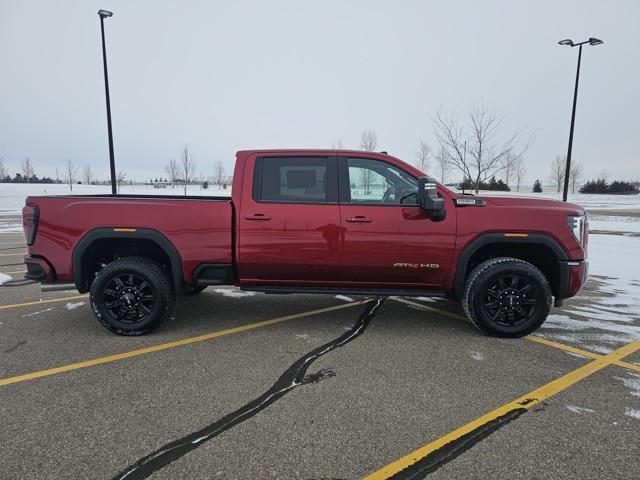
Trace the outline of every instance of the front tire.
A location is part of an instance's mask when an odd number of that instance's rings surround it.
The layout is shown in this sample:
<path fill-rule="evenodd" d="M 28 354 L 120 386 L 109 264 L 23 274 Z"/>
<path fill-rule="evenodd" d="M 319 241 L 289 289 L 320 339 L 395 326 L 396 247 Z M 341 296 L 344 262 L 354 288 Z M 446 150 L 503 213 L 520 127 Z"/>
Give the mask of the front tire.
<path fill-rule="evenodd" d="M 170 282 L 169 276 L 157 262 L 143 257 L 126 257 L 111 262 L 98 273 L 91 287 L 90 294 L 91 307 L 98 321 L 107 329 L 117 334 L 130 336 L 135 335 L 142 335 L 149 332 L 155 328 L 170 315 L 174 302 L 174 295 Z"/>
<path fill-rule="evenodd" d="M 466 281 L 462 303 L 467 317 L 477 328 L 490 335 L 500 337 L 522 337 L 536 330 L 546 319 L 549 314 L 552 303 L 552 292 L 548 281 L 542 272 L 532 264 L 519 259 L 508 257 L 500 257 L 484 261 L 473 270 Z"/>

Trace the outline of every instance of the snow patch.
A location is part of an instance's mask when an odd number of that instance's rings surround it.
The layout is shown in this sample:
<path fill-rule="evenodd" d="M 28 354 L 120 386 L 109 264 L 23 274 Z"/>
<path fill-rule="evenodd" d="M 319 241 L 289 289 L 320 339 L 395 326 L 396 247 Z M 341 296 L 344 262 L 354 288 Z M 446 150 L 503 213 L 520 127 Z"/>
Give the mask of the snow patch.
<path fill-rule="evenodd" d="M 13 278 L 9 275 L 5 275 L 7 274 L 0 273 L 0 285 L 4 284 L 6 282 L 13 280 Z"/>
<path fill-rule="evenodd" d="M 586 349 L 593 351 L 597 353 L 606 354 L 610 353 L 614 351 L 614 349 L 605 346 L 599 345 L 595 345 L 587 344 L 589 345 L 584 345 Z"/>
<path fill-rule="evenodd" d="M 67 310 L 73 310 L 85 304 L 85 302 L 81 301 L 77 302 L 68 302 L 65 306 Z"/>
<path fill-rule="evenodd" d="M 484 356 L 479 352 L 475 351 L 472 351 L 470 355 L 471 355 L 471 358 L 477 361 L 482 361 L 484 360 Z"/>
<path fill-rule="evenodd" d="M 55 307 L 51 307 L 40 311 L 33 312 L 29 314 L 22 315 L 21 318 L 25 318 L 30 317 L 44 313 L 51 311 L 55 309 Z"/>
<path fill-rule="evenodd" d="M 620 377 L 614 377 L 614 378 L 623 382 L 624 386 L 630 389 L 632 395 L 640 397 L 640 374 L 633 373 L 628 371 L 628 377 L 624 378 Z"/>
<path fill-rule="evenodd" d="M 23 227 L 21 225 L 15 224 L 11 224 L 8 226 L 4 226 L 0 227 L 0 233 L 18 233 L 23 231 Z"/>
<path fill-rule="evenodd" d="M 428 297 L 415 297 L 417 300 L 434 303 L 438 301 L 439 300 L 436 296 L 436 298 Z"/>
<path fill-rule="evenodd" d="M 352 302 L 355 300 L 350 297 L 342 295 L 336 295 L 335 298 L 338 299 L 343 300 L 347 302 Z"/>
<path fill-rule="evenodd" d="M 255 295 L 255 292 L 250 292 L 233 289 L 225 289 L 219 288 L 221 289 L 214 289 L 213 291 L 226 297 L 237 298 L 241 298 Z"/>
<path fill-rule="evenodd" d="M 581 407 L 573 405 L 566 405 L 567 409 L 574 413 L 580 414 L 585 413 L 594 413 L 595 411 L 591 409 L 583 407 Z"/>
<path fill-rule="evenodd" d="M 625 407 L 625 415 L 630 417 L 633 418 L 640 420 L 640 410 L 634 409 L 629 407 Z"/>

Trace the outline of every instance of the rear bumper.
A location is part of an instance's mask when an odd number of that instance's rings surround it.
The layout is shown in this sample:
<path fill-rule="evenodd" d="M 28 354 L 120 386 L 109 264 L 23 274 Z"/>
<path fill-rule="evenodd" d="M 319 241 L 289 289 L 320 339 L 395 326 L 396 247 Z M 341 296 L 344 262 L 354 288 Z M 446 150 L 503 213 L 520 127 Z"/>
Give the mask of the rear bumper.
<path fill-rule="evenodd" d="M 44 258 L 28 255 L 23 258 L 25 264 L 27 268 L 27 272 L 25 273 L 24 277 L 28 279 L 45 283 L 54 283 L 56 279 L 55 271 L 53 268 Z"/>
<path fill-rule="evenodd" d="M 583 260 L 579 261 L 559 261 L 560 275 L 560 279 L 557 299 L 563 299 L 573 297 L 579 292 L 586 282 L 588 275 L 588 260 Z"/>

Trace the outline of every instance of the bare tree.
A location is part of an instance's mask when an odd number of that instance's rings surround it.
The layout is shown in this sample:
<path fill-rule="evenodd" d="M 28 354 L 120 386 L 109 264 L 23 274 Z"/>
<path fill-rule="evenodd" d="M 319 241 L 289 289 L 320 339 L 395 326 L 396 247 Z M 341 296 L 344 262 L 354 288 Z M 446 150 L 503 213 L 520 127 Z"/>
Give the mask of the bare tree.
<path fill-rule="evenodd" d="M 516 163 L 514 167 L 514 172 L 516 179 L 516 191 L 519 192 L 520 186 L 522 181 L 523 181 L 527 171 L 525 165 L 524 157 L 521 157 Z"/>
<path fill-rule="evenodd" d="M 447 176 L 451 169 L 451 165 L 447 156 L 443 148 L 441 146 L 440 153 L 436 156 L 439 174 L 440 179 L 441 183 L 444 183 Z"/>
<path fill-rule="evenodd" d="M 122 170 L 119 170 L 116 176 L 117 192 L 119 195 L 121 185 L 124 183 L 127 175 L 126 171 Z"/>
<path fill-rule="evenodd" d="M 565 174 L 565 169 L 566 157 L 557 156 L 552 162 L 551 167 L 549 178 L 556 186 L 556 192 L 559 194 L 562 188 Z"/>
<path fill-rule="evenodd" d="M 169 179 L 171 183 L 172 188 L 174 187 L 176 179 L 178 178 L 179 172 L 179 166 L 177 161 L 173 158 L 171 158 L 165 168 L 165 172 L 169 175 Z"/>
<path fill-rule="evenodd" d="M 4 156 L 0 154 L 0 182 L 4 181 L 4 180 L 8 175 L 8 169 L 6 165 Z"/>
<path fill-rule="evenodd" d="M 431 154 L 431 149 L 426 141 L 420 140 L 418 149 L 415 154 L 416 158 L 415 165 L 420 171 L 425 172 L 429 169 L 429 158 Z"/>
<path fill-rule="evenodd" d="M 516 157 L 511 153 L 510 153 L 505 156 L 503 163 L 504 165 L 504 171 L 505 183 L 509 186 L 511 176 L 515 173 L 516 167 L 520 159 Z"/>
<path fill-rule="evenodd" d="M 218 161 L 215 165 L 214 176 L 215 183 L 220 186 L 221 186 L 224 180 L 225 170 L 222 161 Z"/>
<path fill-rule="evenodd" d="M 345 148 L 344 143 L 342 138 L 339 138 L 333 142 L 332 143 L 332 149 L 342 150 Z"/>
<path fill-rule="evenodd" d="M 360 145 L 360 149 L 366 151 L 375 151 L 378 141 L 376 132 L 371 130 L 366 130 L 361 133 Z"/>
<path fill-rule="evenodd" d="M 64 178 L 66 183 L 68 183 L 71 192 L 73 189 L 73 185 L 77 178 L 77 168 L 72 160 L 66 159 L 64 166 Z"/>
<path fill-rule="evenodd" d="M 34 175 L 34 169 L 33 165 L 28 157 L 21 163 L 21 168 L 24 178 L 26 178 L 28 184 L 29 182 L 30 184 L 31 179 Z"/>
<path fill-rule="evenodd" d="M 578 162 L 574 162 L 570 169 L 570 182 L 572 190 L 572 193 L 575 193 L 575 189 L 577 184 L 582 180 L 583 173 L 584 171 L 581 162 L 577 161 Z"/>
<path fill-rule="evenodd" d="M 91 165 L 87 164 L 86 163 L 83 167 L 83 171 L 82 173 L 85 184 L 91 184 L 91 182 L 93 178 L 93 173 Z"/>
<path fill-rule="evenodd" d="M 512 156 L 514 160 L 522 156 L 532 143 L 533 137 L 521 142 L 522 130 L 518 130 L 503 142 L 498 142 L 498 136 L 502 123 L 503 115 L 483 104 L 471 106 L 468 115 L 468 121 L 465 125 L 455 117 L 441 110 L 433 118 L 436 135 L 450 164 L 461 171 L 464 177 L 470 179 L 475 185 L 477 194 L 480 184 L 488 178 L 504 170 L 506 157 Z"/>
<path fill-rule="evenodd" d="M 360 173 L 361 181 L 363 185 L 365 195 L 369 195 L 371 192 L 371 186 L 374 180 L 374 172 L 370 169 L 366 168 L 362 168 Z"/>
<path fill-rule="evenodd" d="M 189 150 L 189 146 L 185 144 L 182 150 L 180 160 L 179 170 L 182 177 L 184 181 L 184 195 L 187 196 L 187 186 L 189 182 L 192 178 L 196 170 L 196 164 L 194 159 Z"/>

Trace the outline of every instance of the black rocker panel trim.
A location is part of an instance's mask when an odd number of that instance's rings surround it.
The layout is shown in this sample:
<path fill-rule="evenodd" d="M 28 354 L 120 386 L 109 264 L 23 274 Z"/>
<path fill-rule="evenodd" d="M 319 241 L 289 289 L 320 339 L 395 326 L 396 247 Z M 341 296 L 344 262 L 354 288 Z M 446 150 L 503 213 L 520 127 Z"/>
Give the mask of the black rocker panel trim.
<path fill-rule="evenodd" d="M 194 285 L 202 286 L 209 285 L 234 285 L 234 266 L 231 264 L 201 264 L 195 269 L 192 277 Z"/>

